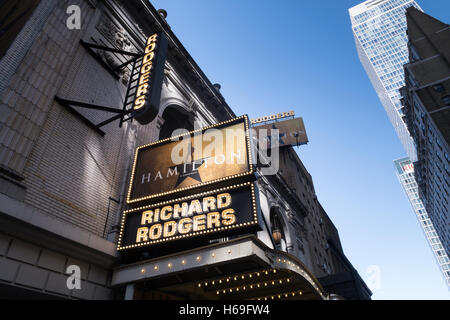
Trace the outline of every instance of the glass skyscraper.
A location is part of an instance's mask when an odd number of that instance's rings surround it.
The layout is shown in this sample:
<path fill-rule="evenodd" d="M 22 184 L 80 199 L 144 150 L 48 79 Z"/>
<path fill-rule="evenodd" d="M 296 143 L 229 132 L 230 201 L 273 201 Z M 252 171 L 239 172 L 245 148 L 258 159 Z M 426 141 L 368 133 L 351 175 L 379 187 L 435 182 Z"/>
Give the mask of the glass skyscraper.
<path fill-rule="evenodd" d="M 400 101 L 401 97 L 399 89 L 404 86 L 404 64 L 409 63 L 407 41 L 406 7 L 414 6 L 421 10 L 419 6 L 415 1 L 407 0 L 370 0 L 349 9 L 353 32 L 359 57 L 374 87 L 397 134 L 410 158 L 414 162 L 417 158 L 416 151 L 413 140 L 403 120 L 402 105 Z"/>
<path fill-rule="evenodd" d="M 422 228 L 439 266 L 445 278 L 448 287 L 450 288 L 450 260 L 437 233 L 419 196 L 419 190 L 414 175 L 414 166 L 408 158 L 398 160 L 394 161 L 397 176 L 404 189 Z"/>
<path fill-rule="evenodd" d="M 409 157 L 395 162 L 397 173 L 435 255 L 440 267 L 444 274 L 449 286 L 450 273 L 447 253 L 442 248 L 442 244 L 418 194 L 418 186 L 413 173 L 413 162 L 417 162 L 417 153 L 415 144 L 403 120 L 404 114 L 402 108 L 400 89 L 405 86 L 405 76 L 404 65 L 409 63 L 408 39 L 407 32 L 406 9 L 413 6 L 422 12 L 422 10 L 415 0 L 369 0 L 349 9 L 349 13 L 359 58 L 397 134 Z M 409 163 L 412 172 L 400 172 L 400 168 Z"/>

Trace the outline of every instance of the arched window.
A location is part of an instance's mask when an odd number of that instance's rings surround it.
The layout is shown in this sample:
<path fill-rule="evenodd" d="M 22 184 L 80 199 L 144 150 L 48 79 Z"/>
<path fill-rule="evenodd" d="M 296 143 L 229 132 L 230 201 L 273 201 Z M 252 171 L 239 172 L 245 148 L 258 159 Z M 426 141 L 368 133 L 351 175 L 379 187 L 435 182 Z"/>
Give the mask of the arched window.
<path fill-rule="evenodd" d="M 164 122 L 160 130 L 159 141 L 171 137 L 174 130 L 179 129 L 185 129 L 189 131 L 194 130 L 194 118 L 193 114 L 186 113 L 181 107 L 175 105 L 171 105 L 166 108 L 162 116 Z"/>

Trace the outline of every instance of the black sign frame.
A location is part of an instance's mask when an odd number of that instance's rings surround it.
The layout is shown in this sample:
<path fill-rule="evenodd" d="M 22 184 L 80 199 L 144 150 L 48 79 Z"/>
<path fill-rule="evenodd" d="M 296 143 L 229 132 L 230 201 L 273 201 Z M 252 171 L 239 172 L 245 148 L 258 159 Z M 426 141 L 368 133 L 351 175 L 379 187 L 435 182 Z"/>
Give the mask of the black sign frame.
<path fill-rule="evenodd" d="M 163 32 L 157 32 L 149 37 L 147 40 L 145 51 L 142 57 L 139 75 L 139 79 L 133 101 L 132 117 L 143 126 L 153 121 L 159 112 L 160 103 L 163 80 L 164 80 L 164 72 L 165 64 L 168 52 L 168 40 Z M 136 109 L 136 103 L 141 97 L 144 102 L 139 109 Z M 141 96 L 139 96 L 141 86 L 146 86 L 146 93 Z M 151 55 L 152 58 L 146 64 L 146 59 Z M 155 37 L 156 41 L 152 42 L 150 40 Z M 150 68 L 147 72 L 146 66 L 150 66 Z M 151 51 L 148 50 L 149 47 Z"/>
<path fill-rule="evenodd" d="M 255 172 L 252 157 L 252 151 L 250 135 L 249 119 L 247 115 L 239 117 L 196 130 L 177 136 L 154 142 L 150 144 L 144 145 L 137 148 L 135 154 L 129 185 L 126 201 L 129 206 L 138 203 L 142 203 L 157 198 L 161 198 L 169 196 L 173 194 L 177 194 L 189 192 L 196 189 L 200 189 L 211 185 L 244 178 L 249 178 L 255 180 L 253 176 Z M 240 123 L 240 122 L 244 122 L 245 134 L 245 141 L 247 157 L 247 171 L 233 176 L 227 176 L 193 185 L 188 187 L 155 194 L 151 194 L 146 196 L 136 198 L 132 198 L 133 188 L 136 178 L 135 178 L 139 153 L 146 150 L 146 149 L 166 144 L 171 143 L 182 137 L 189 136 L 193 137 L 197 134 L 202 133 L 213 128 L 220 129 Z"/>
<path fill-rule="evenodd" d="M 123 212 L 121 222 L 117 250 L 120 252 L 136 249 L 140 249 L 160 244 L 168 243 L 187 239 L 211 237 L 212 234 L 216 238 L 261 230 L 261 219 L 258 204 L 258 195 L 256 185 L 252 182 L 245 182 L 247 183 L 238 184 L 209 191 L 176 199 L 129 210 Z M 147 210 L 154 209 L 179 203 L 221 194 L 229 192 L 231 197 L 239 195 L 240 202 L 233 206 L 240 209 L 235 211 L 237 217 L 241 211 L 240 219 L 233 225 L 217 227 L 208 230 L 193 231 L 183 235 L 179 234 L 169 237 L 156 240 L 152 240 L 139 243 L 131 241 L 132 237 L 136 238 L 138 228 L 135 222 L 130 226 L 130 219 L 131 215 L 135 215 L 134 220 L 139 219 L 143 212 Z M 247 195 L 244 193 L 248 193 L 249 199 L 245 199 Z M 246 219 L 241 216 L 245 214 Z"/>

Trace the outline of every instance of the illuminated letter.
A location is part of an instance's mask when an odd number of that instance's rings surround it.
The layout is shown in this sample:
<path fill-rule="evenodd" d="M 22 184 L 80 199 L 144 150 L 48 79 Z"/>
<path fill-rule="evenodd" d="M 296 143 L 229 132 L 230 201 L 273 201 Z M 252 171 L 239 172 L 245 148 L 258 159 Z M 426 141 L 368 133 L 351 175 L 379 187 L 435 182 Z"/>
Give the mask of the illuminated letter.
<path fill-rule="evenodd" d="M 223 219 L 222 223 L 227 226 L 234 224 L 236 221 L 236 217 L 234 213 L 235 213 L 234 209 L 227 209 L 222 212 L 222 219 Z"/>
<path fill-rule="evenodd" d="M 147 74 L 142 74 L 140 78 L 139 85 L 141 85 L 147 82 L 148 82 L 150 76 L 149 73 L 145 73 Z"/>
<path fill-rule="evenodd" d="M 142 225 L 150 224 L 153 223 L 153 211 L 151 210 L 147 210 L 142 213 L 141 224 Z"/>
<path fill-rule="evenodd" d="M 147 84 L 142 84 L 144 85 L 140 85 L 139 87 L 136 95 L 139 97 L 147 94 L 148 90 L 147 90 L 149 85 Z"/>
<path fill-rule="evenodd" d="M 157 240 L 161 237 L 162 233 L 162 225 L 160 224 L 156 224 L 151 227 L 149 231 L 149 236 L 151 240 Z"/>
<path fill-rule="evenodd" d="M 140 96 L 142 97 L 137 98 L 135 102 L 134 109 L 137 110 L 143 107 L 144 106 L 146 101 L 145 96 Z"/>
<path fill-rule="evenodd" d="M 152 36 L 148 38 L 147 42 L 147 46 L 148 45 L 156 41 L 158 36 L 158 34 L 156 34 L 152 35 Z"/>
<path fill-rule="evenodd" d="M 188 216 L 192 216 L 197 213 L 203 213 L 201 205 L 199 200 L 193 200 L 190 205 L 189 207 Z"/>
<path fill-rule="evenodd" d="M 152 69 L 153 68 L 153 64 L 152 63 L 148 63 L 144 65 L 143 65 L 141 69 L 141 74 L 145 74 L 149 73 Z"/>
<path fill-rule="evenodd" d="M 151 52 L 145 55 L 143 60 L 143 64 L 146 64 L 153 61 L 155 53 L 154 55 L 154 52 Z"/>
<path fill-rule="evenodd" d="M 170 206 L 165 206 L 167 207 L 163 207 L 160 214 L 161 220 L 164 221 L 170 220 L 172 217 L 172 207 Z"/>
<path fill-rule="evenodd" d="M 139 228 L 137 232 L 136 243 L 144 242 L 148 241 L 148 230 L 150 230 L 146 227 L 141 227 L 143 228 Z"/>
<path fill-rule="evenodd" d="M 180 212 L 182 217 L 186 217 L 188 212 L 188 205 L 187 203 L 183 203 L 180 209 L 180 205 L 179 204 L 175 204 L 174 206 L 173 213 L 173 218 L 175 219 L 179 219 L 180 217 Z"/>
<path fill-rule="evenodd" d="M 164 230 L 163 237 L 165 238 L 174 236 L 176 234 L 177 228 L 176 229 L 177 225 L 176 222 L 172 221 L 171 221 L 164 223 Z M 170 232 L 169 230 L 170 227 Z"/>
<path fill-rule="evenodd" d="M 205 221 L 206 215 L 198 215 L 200 216 L 195 216 L 193 219 L 193 231 L 200 231 L 205 230 Z"/>
<path fill-rule="evenodd" d="M 160 209 L 156 209 L 154 213 L 155 213 L 154 216 L 154 220 L 155 224 L 157 222 L 159 222 L 160 216 Z"/>
<path fill-rule="evenodd" d="M 207 214 L 207 228 L 210 229 L 216 227 L 216 228 L 221 226 L 220 219 L 220 213 L 218 212 L 212 212 Z"/>
<path fill-rule="evenodd" d="M 145 52 L 147 54 L 154 51 L 156 47 L 156 43 L 152 42 L 154 43 L 152 43 L 147 46 L 146 45 Z"/>
<path fill-rule="evenodd" d="M 211 211 L 216 210 L 216 198 L 214 197 L 207 197 L 203 199 L 203 212 L 207 212 Z"/>
<path fill-rule="evenodd" d="M 221 194 L 217 196 L 217 205 L 218 209 L 223 209 L 228 207 L 231 205 L 232 201 L 231 195 L 228 193 L 224 193 L 226 194 Z"/>
<path fill-rule="evenodd" d="M 190 232 L 192 228 L 192 220 L 189 218 L 184 218 L 179 221 L 178 230 L 179 233 L 182 234 L 186 234 Z"/>

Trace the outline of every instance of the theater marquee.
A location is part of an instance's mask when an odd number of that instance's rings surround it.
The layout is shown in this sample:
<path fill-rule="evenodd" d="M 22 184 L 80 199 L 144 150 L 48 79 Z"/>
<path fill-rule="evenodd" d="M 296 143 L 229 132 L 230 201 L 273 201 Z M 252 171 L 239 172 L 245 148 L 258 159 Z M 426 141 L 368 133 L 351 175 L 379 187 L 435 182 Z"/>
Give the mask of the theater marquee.
<path fill-rule="evenodd" d="M 217 237 L 251 231 L 259 227 L 257 204 L 255 196 L 255 185 L 251 182 L 222 188 L 215 190 L 143 207 L 125 211 L 122 217 L 118 247 L 119 251 L 144 247 L 161 243 L 195 237 L 207 236 L 213 234 Z"/>
<path fill-rule="evenodd" d="M 248 137 L 248 120 L 247 115 L 239 118 L 201 129 L 179 136 L 160 141 L 140 147 L 136 151 L 127 200 L 129 204 L 187 191 L 192 189 L 241 177 L 247 177 L 253 174 L 250 145 L 250 141 Z M 183 150 L 190 150 L 184 155 Z"/>

